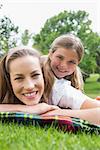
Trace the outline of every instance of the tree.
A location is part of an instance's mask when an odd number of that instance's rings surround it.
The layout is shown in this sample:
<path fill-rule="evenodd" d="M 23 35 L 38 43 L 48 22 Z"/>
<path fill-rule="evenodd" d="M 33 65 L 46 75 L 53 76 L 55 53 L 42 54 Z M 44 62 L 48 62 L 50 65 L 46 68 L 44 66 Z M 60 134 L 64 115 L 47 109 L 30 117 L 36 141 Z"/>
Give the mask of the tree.
<path fill-rule="evenodd" d="M 82 69 L 86 71 L 85 72 L 89 73 L 93 73 L 96 72 L 97 66 L 97 59 L 96 61 L 98 54 L 99 50 L 100 51 L 99 47 L 100 43 L 99 45 L 100 41 L 100 38 L 98 34 L 96 33 L 90 32 L 92 33 L 87 34 L 86 38 L 83 39 L 84 43 L 85 51 L 84 57 L 82 63 L 80 64 L 81 68 L 84 68 Z"/>
<path fill-rule="evenodd" d="M 53 17 L 47 20 L 40 32 L 39 34 L 34 35 L 33 39 L 34 41 L 34 42 L 33 46 L 37 48 L 42 52 L 45 54 L 47 54 L 49 49 L 50 49 L 50 46 L 54 39 L 60 35 L 65 34 L 69 32 L 73 33 L 79 37 L 83 42 L 84 47 L 85 49 L 85 53 L 84 58 L 80 65 L 83 70 L 84 71 L 88 73 L 95 72 L 96 68 L 96 54 L 98 50 L 98 46 L 100 42 L 100 38 L 98 34 L 93 32 L 91 28 L 91 25 L 92 21 L 88 19 L 89 15 L 87 12 L 83 11 L 79 11 L 75 12 L 75 11 L 70 12 L 64 11 Z"/>
<path fill-rule="evenodd" d="M 56 37 L 62 34 L 65 34 L 69 32 L 74 32 L 72 33 L 78 34 L 80 35 L 84 33 L 85 34 L 87 32 L 91 32 L 91 29 L 89 27 L 91 23 L 92 22 L 88 19 L 88 15 L 85 11 L 71 12 L 63 11 L 65 12 L 62 12 L 56 16 L 53 17 L 47 20 L 40 32 L 40 34 L 37 34 L 33 37 L 34 41 L 34 46 L 38 47 L 40 50 L 44 52 L 48 50 L 49 49 L 52 42 Z"/>
<path fill-rule="evenodd" d="M 15 26 L 8 17 L 4 16 L 4 17 L 0 19 L 0 50 L 4 51 L 8 51 L 9 48 L 16 46 L 17 41 L 17 37 L 16 36 L 18 33 L 18 26 Z"/>
<path fill-rule="evenodd" d="M 3 5 L 1 3 L 0 5 L 0 9 L 1 9 Z"/>
<path fill-rule="evenodd" d="M 28 45 L 31 38 L 32 34 L 29 33 L 29 30 L 26 29 L 22 34 L 21 39 L 22 44 L 24 45 Z"/>
<path fill-rule="evenodd" d="M 99 79 L 98 77 L 97 81 L 100 82 L 100 48 L 99 46 L 99 51 L 97 52 L 96 59 L 97 67 L 99 74 Z"/>

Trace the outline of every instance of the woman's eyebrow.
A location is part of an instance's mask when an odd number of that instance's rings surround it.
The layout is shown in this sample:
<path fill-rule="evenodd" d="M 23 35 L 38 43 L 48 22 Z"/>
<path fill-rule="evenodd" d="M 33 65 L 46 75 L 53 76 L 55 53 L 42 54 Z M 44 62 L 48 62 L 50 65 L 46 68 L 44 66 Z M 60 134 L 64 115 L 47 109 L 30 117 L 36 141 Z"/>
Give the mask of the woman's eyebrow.
<path fill-rule="evenodd" d="M 17 73 L 18 74 L 14 74 L 14 76 L 23 76 L 23 74 Z"/>
<path fill-rule="evenodd" d="M 32 74 L 39 73 L 41 71 L 39 70 L 35 70 L 30 73 Z"/>
<path fill-rule="evenodd" d="M 31 74 L 40 73 L 40 70 L 35 70 L 30 73 Z M 16 73 L 16 74 L 13 75 L 15 76 L 22 76 L 24 75 L 20 73 Z"/>

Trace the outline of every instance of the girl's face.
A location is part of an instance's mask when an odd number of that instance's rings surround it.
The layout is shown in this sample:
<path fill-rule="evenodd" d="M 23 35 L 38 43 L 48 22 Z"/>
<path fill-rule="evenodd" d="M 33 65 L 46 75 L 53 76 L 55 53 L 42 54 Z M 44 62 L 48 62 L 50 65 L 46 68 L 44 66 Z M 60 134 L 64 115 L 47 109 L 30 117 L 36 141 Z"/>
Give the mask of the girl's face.
<path fill-rule="evenodd" d="M 18 58 L 14 60 L 10 63 L 10 78 L 13 91 L 16 97 L 22 102 L 27 105 L 34 105 L 38 103 L 39 103 L 40 100 L 44 90 L 44 82 L 42 73 L 39 60 L 37 57 L 29 56 L 29 55 L 27 56 L 23 56 L 25 57 Z"/>
<path fill-rule="evenodd" d="M 60 79 L 61 78 L 66 77 L 64 76 L 70 75 L 75 71 L 76 67 L 77 66 L 79 62 L 78 61 L 78 56 L 76 52 L 76 51 L 70 49 L 62 48 L 64 47 L 59 47 L 54 53 L 50 52 L 49 56 L 51 61 L 51 68 L 55 76 Z"/>

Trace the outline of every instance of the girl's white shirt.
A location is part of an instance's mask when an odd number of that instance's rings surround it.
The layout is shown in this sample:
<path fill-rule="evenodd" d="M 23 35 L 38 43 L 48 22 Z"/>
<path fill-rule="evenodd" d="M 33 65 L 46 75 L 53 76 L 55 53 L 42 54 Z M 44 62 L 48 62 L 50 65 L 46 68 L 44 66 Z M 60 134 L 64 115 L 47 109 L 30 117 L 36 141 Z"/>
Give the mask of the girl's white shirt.
<path fill-rule="evenodd" d="M 63 79 L 58 79 L 56 78 L 53 86 L 52 91 L 50 95 L 49 103 L 55 105 L 57 105 L 64 108 L 79 109 L 80 109 L 81 105 L 83 104 L 87 97 L 87 96 L 83 94 L 80 90 L 78 90 L 71 86 L 71 82 L 67 80 Z"/>

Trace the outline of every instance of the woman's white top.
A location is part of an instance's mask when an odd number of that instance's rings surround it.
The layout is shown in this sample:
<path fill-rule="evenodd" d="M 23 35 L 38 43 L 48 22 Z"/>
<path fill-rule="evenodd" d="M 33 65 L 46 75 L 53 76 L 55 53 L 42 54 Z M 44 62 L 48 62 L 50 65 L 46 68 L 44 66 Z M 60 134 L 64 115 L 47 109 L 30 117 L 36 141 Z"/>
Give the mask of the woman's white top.
<path fill-rule="evenodd" d="M 54 83 L 50 97 L 49 103 L 55 105 L 57 105 L 64 108 L 79 109 L 80 109 L 81 106 L 85 100 L 86 100 L 87 96 L 83 94 L 80 90 L 78 90 L 71 86 L 71 82 L 67 80 L 63 79 L 56 79 Z"/>

